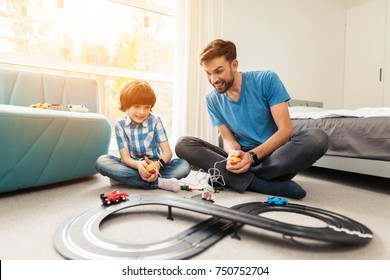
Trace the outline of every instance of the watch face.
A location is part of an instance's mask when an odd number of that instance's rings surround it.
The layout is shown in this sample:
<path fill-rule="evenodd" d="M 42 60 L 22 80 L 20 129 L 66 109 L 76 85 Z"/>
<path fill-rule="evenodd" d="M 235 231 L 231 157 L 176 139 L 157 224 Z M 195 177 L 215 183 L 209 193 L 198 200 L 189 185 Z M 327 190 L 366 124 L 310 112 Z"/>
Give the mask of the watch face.
<path fill-rule="evenodd" d="M 258 160 L 257 156 L 253 151 L 249 151 L 249 153 L 251 156 L 254 163 L 256 163 Z"/>

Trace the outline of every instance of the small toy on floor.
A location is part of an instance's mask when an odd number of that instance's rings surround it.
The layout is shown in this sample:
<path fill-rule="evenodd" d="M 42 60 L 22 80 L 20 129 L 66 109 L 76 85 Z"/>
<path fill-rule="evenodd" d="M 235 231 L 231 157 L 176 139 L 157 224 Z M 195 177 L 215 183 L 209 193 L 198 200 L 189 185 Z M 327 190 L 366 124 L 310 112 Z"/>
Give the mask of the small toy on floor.
<path fill-rule="evenodd" d="M 267 200 L 267 203 L 270 205 L 281 205 L 285 206 L 288 205 L 288 201 L 286 199 L 278 197 L 273 196 L 269 196 Z"/>
<path fill-rule="evenodd" d="M 180 187 L 181 190 L 191 192 L 201 191 L 203 189 L 201 188 L 192 187 L 188 184 L 181 184 Z"/>
<path fill-rule="evenodd" d="M 203 200 L 204 200 L 214 203 L 213 197 L 214 198 L 213 192 L 207 189 L 203 189 L 202 191 L 202 195 L 201 195 Z"/>
<path fill-rule="evenodd" d="M 191 189 L 189 185 L 188 184 L 184 184 L 180 186 L 180 189 L 186 191 L 190 191 Z"/>
<path fill-rule="evenodd" d="M 100 194 L 100 198 L 104 206 L 108 206 L 112 204 L 119 203 L 127 200 L 129 196 L 127 193 L 118 191 L 116 190 L 114 190 L 107 195 L 107 196 L 103 193 L 104 194 Z"/>

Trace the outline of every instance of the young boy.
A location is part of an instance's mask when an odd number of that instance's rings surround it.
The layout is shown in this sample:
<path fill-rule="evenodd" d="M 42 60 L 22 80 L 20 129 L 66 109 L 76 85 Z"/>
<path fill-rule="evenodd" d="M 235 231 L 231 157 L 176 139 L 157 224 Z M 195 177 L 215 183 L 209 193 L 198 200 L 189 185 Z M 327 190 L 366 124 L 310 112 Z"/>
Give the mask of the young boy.
<path fill-rule="evenodd" d="M 145 189 L 154 189 L 159 187 L 158 181 L 158 177 L 180 179 L 187 176 L 190 172 L 191 168 L 187 161 L 180 159 L 172 159 L 172 153 L 164 127 L 160 118 L 156 117 L 151 113 L 156 101 L 156 96 L 152 88 L 146 81 L 138 80 L 125 84 L 120 93 L 120 110 L 126 113 L 123 117 L 116 122 L 114 127 L 120 156 L 120 158 L 110 155 L 103 155 L 98 158 L 95 165 L 98 172 L 110 178 L 111 185 L 124 184 Z M 171 188 L 162 187 L 160 183 L 160 187 L 171 190 Z"/>

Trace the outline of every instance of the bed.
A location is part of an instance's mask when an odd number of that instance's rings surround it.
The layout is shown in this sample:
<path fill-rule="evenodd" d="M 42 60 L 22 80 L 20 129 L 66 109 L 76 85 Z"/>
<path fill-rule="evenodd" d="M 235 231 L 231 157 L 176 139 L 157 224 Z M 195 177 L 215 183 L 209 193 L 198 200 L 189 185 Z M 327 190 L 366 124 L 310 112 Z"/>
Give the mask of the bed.
<path fill-rule="evenodd" d="M 357 173 L 388 178 L 390 178 L 390 108 L 383 107 L 377 108 L 361 108 L 354 110 L 333 110 L 321 108 L 323 103 L 297 100 L 290 100 L 289 105 L 290 115 L 293 123 L 294 131 L 310 128 L 322 128 L 329 136 L 330 141 L 327 153 L 319 160 L 313 166 Z"/>

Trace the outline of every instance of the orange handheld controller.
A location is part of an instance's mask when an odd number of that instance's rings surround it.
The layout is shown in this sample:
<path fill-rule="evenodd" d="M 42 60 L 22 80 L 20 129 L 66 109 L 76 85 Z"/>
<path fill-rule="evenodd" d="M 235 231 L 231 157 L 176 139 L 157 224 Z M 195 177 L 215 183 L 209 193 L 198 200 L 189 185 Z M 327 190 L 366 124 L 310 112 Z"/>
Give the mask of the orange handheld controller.
<path fill-rule="evenodd" d="M 242 160 L 240 159 L 242 158 L 235 156 L 230 156 L 228 160 L 231 165 L 235 165 Z"/>
<path fill-rule="evenodd" d="M 156 172 L 156 168 L 154 164 L 155 163 L 152 163 L 146 166 L 146 170 L 151 173 L 155 173 Z"/>

